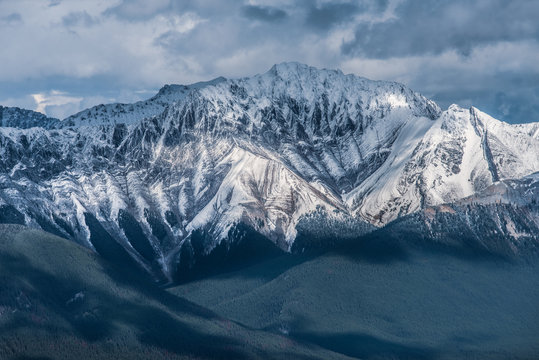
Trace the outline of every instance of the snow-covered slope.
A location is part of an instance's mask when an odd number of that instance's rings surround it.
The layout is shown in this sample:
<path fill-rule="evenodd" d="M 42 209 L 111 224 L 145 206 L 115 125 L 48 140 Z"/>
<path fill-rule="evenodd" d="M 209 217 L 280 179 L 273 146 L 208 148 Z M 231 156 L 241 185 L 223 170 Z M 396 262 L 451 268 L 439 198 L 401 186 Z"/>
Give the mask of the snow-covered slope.
<path fill-rule="evenodd" d="M 135 124 L 144 118 L 154 116 L 160 114 L 169 105 L 184 98 L 192 91 L 208 86 L 214 85 L 226 80 L 220 77 L 213 80 L 205 82 L 201 82 L 189 85 L 166 85 L 160 89 L 158 93 L 153 97 L 147 100 L 136 102 L 132 104 L 115 103 L 111 104 L 102 104 L 84 110 L 78 113 L 68 117 L 62 121 L 62 127 L 75 126 L 86 126 L 124 124 Z"/>
<path fill-rule="evenodd" d="M 509 125 L 494 119 L 474 108 L 467 110 L 453 106 L 443 113 L 435 103 L 397 83 L 374 81 L 332 70 L 321 70 L 295 63 L 286 63 L 273 66 L 268 72 L 248 78 L 226 80 L 222 78 L 189 86 L 166 86 L 153 99 L 130 105 L 113 104 L 86 110 L 63 121 L 57 129 L 33 128 L 0 128 L 0 207 L 17 218 L 24 217 L 26 224 L 45 229 L 75 240 L 97 250 L 107 248 L 99 239 L 116 242 L 149 270 L 171 277 L 193 234 L 203 233 L 202 253 L 208 253 L 222 241 L 235 241 L 239 223 L 263 235 L 285 250 L 290 250 L 302 224 L 302 234 L 327 233 L 328 223 L 334 228 L 351 229 L 359 235 L 371 229 L 363 220 L 379 226 L 425 207 L 454 201 L 473 194 L 501 179 L 518 178 L 539 170 L 539 124 Z M 303 237 L 301 248 L 308 246 Z"/>
<path fill-rule="evenodd" d="M 15 107 L 6 107 L 0 106 L 0 127 L 30 128 L 35 127 L 41 127 L 51 129 L 59 125 L 59 120 L 57 119 L 48 117 L 40 113 L 34 111 L 22 109 Z"/>
<path fill-rule="evenodd" d="M 415 242 L 419 239 L 423 240 L 423 244 L 436 245 L 462 254 L 462 250 L 475 255 L 487 254 L 512 259 L 532 258 L 539 254 L 539 173 L 535 173 L 520 179 L 501 180 L 472 195 L 452 203 L 426 207 L 418 212 L 400 218 L 375 233 L 379 236 L 397 242 Z"/>
<path fill-rule="evenodd" d="M 474 108 L 466 109 L 453 105 L 435 121 L 420 129 L 418 125 L 413 127 L 414 135 L 397 140 L 391 155 L 383 165 L 369 178 L 347 195 L 347 202 L 360 216 L 378 224 L 384 224 L 400 216 L 417 210 L 425 206 L 450 202 L 470 195 L 501 179 L 518 178 L 539 170 L 539 123 L 512 125 L 501 122 Z"/>

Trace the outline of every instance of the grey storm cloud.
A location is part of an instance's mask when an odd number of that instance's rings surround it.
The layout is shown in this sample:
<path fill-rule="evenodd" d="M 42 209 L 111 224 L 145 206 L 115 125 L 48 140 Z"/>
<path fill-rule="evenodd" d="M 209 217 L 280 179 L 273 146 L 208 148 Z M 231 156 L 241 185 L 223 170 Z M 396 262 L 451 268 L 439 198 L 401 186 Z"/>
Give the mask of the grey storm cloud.
<path fill-rule="evenodd" d="M 372 0 L 368 1 L 340 2 L 331 2 L 318 5 L 312 2 L 306 2 L 307 6 L 306 24 L 310 27 L 322 30 L 328 30 L 333 26 L 347 22 L 354 18 L 358 13 L 372 12 L 375 13 L 383 12 L 388 6 L 389 0 Z"/>
<path fill-rule="evenodd" d="M 362 9 L 355 3 L 329 3 L 318 7 L 314 6 L 309 9 L 306 20 L 306 24 L 312 27 L 318 28 L 322 30 L 327 30 L 332 26 L 349 20 Z"/>
<path fill-rule="evenodd" d="M 467 57 L 475 47 L 505 41 L 515 41 L 531 39 L 539 40 L 539 2 L 534 0 L 480 0 L 476 1 L 460 0 L 451 1 L 439 0 L 432 1 L 408 0 L 401 3 L 396 10 L 396 18 L 383 22 L 357 24 L 354 40 L 344 43 L 342 47 L 343 53 L 349 55 L 359 55 L 370 58 L 383 58 L 441 53 L 448 50 L 454 50 Z"/>
<path fill-rule="evenodd" d="M 56 90 L 82 100 L 79 110 L 96 102 L 137 100 L 156 91 L 165 83 L 185 84 L 217 77 L 243 77 L 266 71 L 276 62 L 297 61 L 321 68 L 336 68 L 373 79 L 399 81 L 435 100 L 443 107 L 456 103 L 465 106 L 473 105 L 500 119 L 512 122 L 539 121 L 539 22 L 539 0 L 196 0 L 120 0 L 108 2 L 89 0 L 66 1 L 49 0 L 38 6 L 30 6 L 35 0 L 0 1 L 0 91 L 0 105 L 23 106 L 33 102 L 31 94 L 49 94 Z"/>
<path fill-rule="evenodd" d="M 103 13 L 106 15 L 112 15 L 124 20 L 133 21 L 141 21 L 149 19 L 158 14 L 171 10 L 171 0 L 154 0 L 150 1 L 144 0 L 122 0 L 122 2 L 116 6 L 108 9 Z"/>
<path fill-rule="evenodd" d="M 8 24 L 9 25 L 13 25 L 22 23 L 22 18 L 21 14 L 17 13 L 12 13 L 8 15 L 0 17 L 0 23 Z"/>
<path fill-rule="evenodd" d="M 78 12 L 74 12 L 70 13 L 62 18 L 62 24 L 67 27 L 78 26 L 82 25 L 83 26 L 91 26 L 99 23 L 99 20 L 91 16 L 85 11 Z"/>
<path fill-rule="evenodd" d="M 252 5 L 246 5 L 242 7 L 243 14 L 248 18 L 265 21 L 273 22 L 282 20 L 287 17 L 287 13 L 284 10 L 273 7 L 260 6 Z"/>
<path fill-rule="evenodd" d="M 446 107 L 453 103 L 457 103 L 462 106 L 468 107 L 472 105 L 486 111 L 496 118 L 512 122 L 522 122 L 539 121 L 539 74 L 530 74 L 498 73 L 494 76 L 482 79 L 481 83 L 481 87 L 472 87 L 466 83 L 466 78 L 457 79 L 452 89 L 448 89 L 437 92 L 431 97 L 442 106 Z"/>

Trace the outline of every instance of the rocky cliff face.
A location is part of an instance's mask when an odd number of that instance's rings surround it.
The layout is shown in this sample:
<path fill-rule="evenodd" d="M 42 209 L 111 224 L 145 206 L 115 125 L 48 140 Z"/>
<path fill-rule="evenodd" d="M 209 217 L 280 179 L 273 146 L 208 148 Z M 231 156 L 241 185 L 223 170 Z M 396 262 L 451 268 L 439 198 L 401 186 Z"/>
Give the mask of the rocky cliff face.
<path fill-rule="evenodd" d="M 439 247 L 459 254 L 496 256 L 512 260 L 530 259 L 539 255 L 539 172 L 516 180 L 501 180 L 472 195 L 452 203 L 427 207 L 417 212 L 398 219 L 379 230 L 375 234 L 394 243 L 403 245 L 411 240 L 412 243 Z"/>
<path fill-rule="evenodd" d="M 45 118 L 41 127 L 19 125 L 11 121 L 0 128 L 0 208 L 27 224 L 59 234 L 102 252 L 111 247 L 128 254 L 149 270 L 165 278 L 172 278 L 182 257 L 194 262 L 192 254 L 208 254 L 222 242 L 233 244 L 245 238 L 245 230 L 261 235 L 284 250 L 291 250 L 299 231 L 305 233 L 327 232 L 328 223 L 337 231 L 349 230 L 360 235 L 406 214 L 473 195 L 501 179 L 518 178 L 539 170 L 539 124 L 509 125 L 494 119 L 474 108 L 467 110 L 453 106 L 443 113 L 435 103 L 397 83 L 373 81 L 331 70 L 321 70 L 295 63 L 283 63 L 275 66 L 266 73 L 248 78 L 228 80 L 222 78 L 188 86 L 166 86 L 153 99 L 133 104 L 112 104 L 86 110 L 51 126 Z M 195 233 L 199 250 L 194 251 L 191 241 Z"/>
<path fill-rule="evenodd" d="M 48 117 L 40 113 L 15 107 L 6 107 L 0 106 L 0 127 L 13 127 L 21 129 L 36 127 L 41 127 L 49 129 L 53 128 L 60 123 L 58 119 Z"/>
<path fill-rule="evenodd" d="M 406 137 L 398 143 L 388 160 L 368 179 L 347 196 L 348 203 L 362 217 L 376 224 L 382 225 L 398 217 L 428 206 L 451 202 L 473 194 L 501 179 L 519 178 L 535 171 L 539 168 L 539 124 L 510 125 L 494 119 L 474 108 L 462 109 L 454 104 L 415 138 Z"/>

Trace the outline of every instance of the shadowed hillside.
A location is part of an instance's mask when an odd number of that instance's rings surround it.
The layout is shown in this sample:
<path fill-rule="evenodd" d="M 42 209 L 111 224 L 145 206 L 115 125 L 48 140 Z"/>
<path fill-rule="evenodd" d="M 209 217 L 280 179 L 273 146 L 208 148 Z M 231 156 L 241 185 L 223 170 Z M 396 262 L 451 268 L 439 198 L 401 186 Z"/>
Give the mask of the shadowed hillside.
<path fill-rule="evenodd" d="M 214 277 L 169 289 L 172 293 L 182 296 L 251 327 L 268 330 L 286 335 L 293 339 L 302 339 L 350 356 L 368 359 L 534 359 L 539 352 L 539 281 L 537 264 L 514 263 L 481 253 L 460 253 L 439 248 L 405 247 L 404 242 L 395 246 L 377 239 L 369 242 L 364 238 L 365 243 L 320 256 L 298 258 L 282 257 L 236 272 Z"/>
<path fill-rule="evenodd" d="M 170 294 L 158 288 L 141 272 L 108 263 L 100 259 L 93 252 L 62 238 L 18 225 L 0 225 L 0 359 L 222 359 L 273 358 L 277 359 L 302 358 L 339 359 L 344 357 L 313 346 L 306 346 L 286 337 L 248 329 L 199 306 Z"/>

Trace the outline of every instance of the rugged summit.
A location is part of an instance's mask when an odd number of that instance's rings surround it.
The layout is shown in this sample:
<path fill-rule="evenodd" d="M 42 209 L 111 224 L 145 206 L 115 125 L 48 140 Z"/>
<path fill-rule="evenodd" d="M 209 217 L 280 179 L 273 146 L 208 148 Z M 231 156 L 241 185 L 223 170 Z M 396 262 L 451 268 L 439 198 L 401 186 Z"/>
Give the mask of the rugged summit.
<path fill-rule="evenodd" d="M 50 118 L 40 113 L 16 107 L 6 107 L 0 106 L 0 127 L 13 127 L 23 129 L 34 127 L 41 127 L 51 129 L 58 125 L 59 125 L 59 120 L 54 118 Z"/>
<path fill-rule="evenodd" d="M 257 233 L 284 250 L 290 250 L 299 235 L 320 232 L 358 236 L 397 218 L 423 209 L 471 196 L 500 180 L 523 177 L 539 170 L 539 123 L 511 125 L 496 120 L 474 108 L 462 109 L 454 105 L 444 112 L 433 102 L 398 83 L 374 81 L 332 70 L 321 70 L 296 63 L 283 63 L 273 67 L 266 73 L 247 78 L 229 80 L 221 78 L 188 86 L 167 85 L 153 99 L 133 104 L 116 104 L 94 107 L 61 121 L 58 126 L 32 127 L 10 123 L 0 130 L 0 218 L 11 219 L 67 237 L 106 254 L 128 254 L 149 270 L 171 279 L 217 247 L 229 249 Z M 307 236 L 302 237 L 302 246 L 309 246 Z"/>

